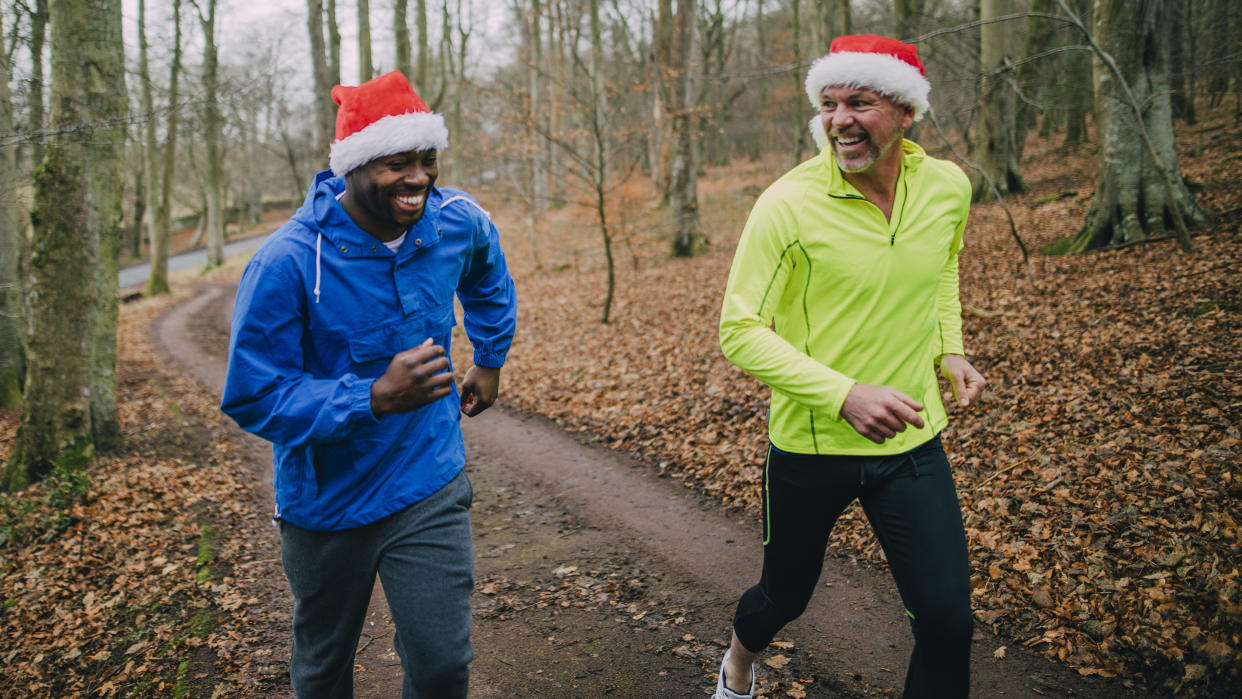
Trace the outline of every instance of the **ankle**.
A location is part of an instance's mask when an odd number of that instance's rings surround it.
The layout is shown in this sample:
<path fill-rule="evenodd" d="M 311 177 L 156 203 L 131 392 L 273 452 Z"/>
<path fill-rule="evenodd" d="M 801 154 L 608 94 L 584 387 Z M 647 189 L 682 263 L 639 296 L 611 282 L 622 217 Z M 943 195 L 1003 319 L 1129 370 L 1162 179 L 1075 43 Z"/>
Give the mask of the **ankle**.
<path fill-rule="evenodd" d="M 738 694 L 747 694 L 753 679 L 753 666 L 748 663 L 741 663 L 737 658 L 730 657 L 724 668 L 725 684 L 728 689 Z"/>

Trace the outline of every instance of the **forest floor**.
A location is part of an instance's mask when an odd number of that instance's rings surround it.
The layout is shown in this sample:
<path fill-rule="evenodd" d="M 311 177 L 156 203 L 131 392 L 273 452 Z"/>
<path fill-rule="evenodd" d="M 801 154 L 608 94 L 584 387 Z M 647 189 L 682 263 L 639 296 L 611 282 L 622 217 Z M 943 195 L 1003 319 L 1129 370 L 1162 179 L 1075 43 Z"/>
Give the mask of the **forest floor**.
<path fill-rule="evenodd" d="M 1182 132 L 1182 166 L 1216 219 L 1195 237 L 1196 253 L 1184 256 L 1170 240 L 1071 257 L 1042 257 L 1036 250 L 1077 230 L 1091 202 L 1094 152 L 1033 141 L 1023 170 L 1033 191 L 1006 201 L 1032 257 L 1034 279 L 1028 277 L 998 204 L 975 206 L 961 262 L 968 351 L 990 382 L 983 402 L 955 417 L 946 435 L 967 522 L 981 649 L 997 664 L 1038 652 L 1086 684 L 1032 683 L 1030 694 L 1124 694 L 1130 686 L 1160 694 L 1235 696 L 1242 690 L 1242 599 L 1239 595 L 1238 464 L 1242 410 L 1242 353 L 1239 224 L 1242 219 L 1242 144 L 1233 114 L 1219 113 Z M 6 696 L 135 695 L 249 695 L 286 692 L 287 605 L 265 499 L 252 468 L 262 453 L 229 432 L 212 393 L 148 342 L 147 331 L 171 307 L 200 295 L 199 281 L 230 282 L 241 269 L 234 263 L 203 277 L 176 276 L 174 297 L 133 301 L 122 312 L 118 382 L 126 444 L 83 474 L 66 472 L 20 495 L 0 498 L 0 627 L 10 643 L 0 657 L 0 692 Z M 616 190 L 618 279 L 611 323 L 601 325 L 605 272 L 589 209 L 570 203 L 546 214 L 537 250 L 528 243 L 522 212 L 498 191 L 477 192 L 502 229 L 520 293 L 520 333 L 504 375 L 504 415 L 543 414 L 587 441 L 622 454 L 660 487 L 687 485 L 686 503 L 744 521 L 756 516 L 767 391 L 719 356 L 714 322 L 734 243 L 754 196 L 788 165 L 768 162 L 709 169 L 700 180 L 700 208 L 710 245 L 692 259 L 667 259 L 666 211 L 652 208 L 650 184 L 633 179 Z M 479 695 L 495 696 L 519 686 L 546 696 L 614 693 L 619 696 L 700 695 L 709 685 L 727 630 L 729 590 L 708 591 L 640 535 L 608 536 L 625 528 L 596 520 L 591 505 L 548 491 L 547 482 L 502 471 L 476 479 L 479 586 L 476 593 Z M 897 662 L 875 660 L 866 674 L 852 675 L 833 665 L 813 622 L 768 654 L 764 693 L 793 697 L 891 694 L 899 683 L 903 635 L 880 625 L 859 627 Z M 850 511 L 835 533 L 830 568 L 853 578 L 883 579 L 882 556 L 859 511 Z M 358 683 L 391 681 L 394 671 L 378 634 L 367 633 Z M 6 458 L 16 431 L 17 410 L 0 411 L 0 458 Z M 613 651 L 626 638 L 635 673 L 620 672 Z M 851 603 L 860 614 L 892 603 L 881 597 Z M 196 334 L 219 347 L 219 331 L 204 320 Z M 494 652 L 541 649 L 545 657 Z M 843 580 L 816 601 L 847 588 Z"/>

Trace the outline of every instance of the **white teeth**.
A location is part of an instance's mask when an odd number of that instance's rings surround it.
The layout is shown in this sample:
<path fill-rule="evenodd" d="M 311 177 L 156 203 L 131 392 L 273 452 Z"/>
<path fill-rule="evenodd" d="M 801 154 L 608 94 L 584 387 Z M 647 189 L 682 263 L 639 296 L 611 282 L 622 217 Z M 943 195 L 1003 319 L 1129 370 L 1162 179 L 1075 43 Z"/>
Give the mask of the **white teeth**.
<path fill-rule="evenodd" d="M 399 196 L 395 198 L 400 202 L 409 205 L 416 205 L 422 202 L 425 196 L 421 195 L 413 195 L 411 196 Z"/>

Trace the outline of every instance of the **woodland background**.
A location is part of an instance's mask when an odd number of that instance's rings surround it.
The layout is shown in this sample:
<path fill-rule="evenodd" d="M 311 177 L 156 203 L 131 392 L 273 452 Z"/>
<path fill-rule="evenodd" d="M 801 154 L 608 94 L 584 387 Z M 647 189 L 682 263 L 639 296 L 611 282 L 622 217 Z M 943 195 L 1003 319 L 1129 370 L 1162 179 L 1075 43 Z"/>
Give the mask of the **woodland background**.
<path fill-rule="evenodd" d="M 440 182 L 473 190 L 500 224 L 521 297 L 521 333 L 505 375 L 505 404 L 549 416 L 733 507 L 756 509 L 767 391 L 720 357 L 714 324 L 733 246 L 754 197 L 782 171 L 812 154 L 801 78 L 835 34 L 876 31 L 917 41 L 933 85 L 933 114 L 912 135 L 934 155 L 958 160 L 973 176 L 978 195 L 961 264 L 968 350 L 991 384 L 981 404 L 956 416 L 945 438 L 955 462 L 971 548 L 977 620 L 1084 673 L 1140 678 L 1158 693 L 1231 697 L 1242 682 L 1242 613 L 1236 509 L 1242 392 L 1238 251 L 1242 9 L 1228 0 L 956 0 L 516 1 L 506 5 L 458 0 L 289 6 L 278 22 L 211 0 L 124 5 L 114 0 L 1 1 L 0 21 L 0 405 L 0 453 L 5 459 L 0 519 L 0 623 L 11 642 L 0 658 L 0 688 L 37 694 L 163 694 L 199 662 L 238 682 L 268 672 L 244 575 L 212 573 L 238 511 L 228 453 L 169 458 L 201 425 L 217 419 L 211 397 L 162 369 L 145 348 L 144 323 L 187 289 L 169 285 L 168 253 L 205 246 L 213 279 L 238 274 L 223 258 L 223 241 L 271 229 L 325 164 L 332 112 L 327 88 L 400 67 L 451 126 Z M 857 511 L 835 533 L 838 555 L 883 559 Z M 115 269 L 128 260 L 146 260 L 153 272 L 141 298 L 121 307 Z"/>

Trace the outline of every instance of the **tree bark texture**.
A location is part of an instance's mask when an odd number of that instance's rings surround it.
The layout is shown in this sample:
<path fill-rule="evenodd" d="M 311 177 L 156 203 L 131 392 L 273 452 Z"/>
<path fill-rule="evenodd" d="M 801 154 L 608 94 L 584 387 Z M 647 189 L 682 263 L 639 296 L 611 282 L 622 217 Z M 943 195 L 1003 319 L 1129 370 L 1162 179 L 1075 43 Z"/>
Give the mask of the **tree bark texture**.
<path fill-rule="evenodd" d="M 1174 138 L 1168 78 L 1169 13 L 1173 4 L 1167 0 L 1097 0 L 1095 8 L 1095 38 L 1101 49 L 1112 57 L 1142 110 L 1143 125 L 1157 155 L 1169 172 L 1170 183 L 1148 154 L 1131 105 L 1113 73 L 1097 55 L 1094 63 L 1095 107 L 1100 153 L 1095 197 L 1082 230 L 1070 244 L 1070 251 L 1080 251 L 1139 240 L 1172 228 L 1173 207 L 1178 207 L 1188 227 L 1202 226 L 1209 216 L 1188 191 L 1180 172 Z"/>
<path fill-rule="evenodd" d="M 168 282 L 168 262 L 171 240 L 171 195 L 174 184 L 173 177 L 176 160 L 177 136 L 179 124 L 179 111 L 172 107 L 168 113 L 164 145 L 162 151 L 163 160 L 160 170 L 159 201 L 155 215 L 155 227 L 151 239 L 151 256 L 147 290 L 149 295 L 167 294 L 170 290 Z M 179 99 L 182 44 L 181 0 L 172 0 L 172 16 L 174 25 L 173 52 L 169 72 L 169 87 L 168 98 L 170 106 L 175 106 Z"/>
<path fill-rule="evenodd" d="M 359 57 L 359 84 L 371 79 L 374 75 L 372 59 L 372 48 L 369 15 L 369 0 L 357 0 L 358 43 Z"/>
<path fill-rule="evenodd" d="M 1016 97 L 1012 84 L 1014 59 L 1010 52 L 1015 46 L 1014 31 L 1010 22 L 992 22 L 980 26 L 980 53 L 982 72 L 980 118 L 977 137 L 976 160 L 986 177 L 978 173 L 971 174 L 975 200 L 985 199 L 991 196 L 991 188 L 986 180 L 990 178 L 1002 195 L 1023 191 L 1024 187 L 1019 171 L 1017 140 L 1019 136 L 1016 108 Z M 1012 0 L 980 0 L 981 20 L 991 19 L 1009 14 L 1013 11 Z"/>
<path fill-rule="evenodd" d="M 312 71 L 314 84 L 312 100 L 314 105 L 317 130 L 315 150 L 326 164 L 329 147 L 334 137 L 335 107 L 330 95 L 332 84 L 329 69 L 329 63 L 324 36 L 324 8 L 322 0 L 307 0 L 307 26 L 310 42 Z"/>
<path fill-rule="evenodd" d="M 44 53 L 49 15 L 48 0 L 35 0 L 33 13 L 30 18 L 31 25 L 30 46 L 31 74 L 28 92 L 28 126 L 33 131 L 41 131 L 46 127 L 46 117 L 44 108 L 45 96 L 44 92 L 45 74 Z M 31 155 L 32 162 L 37 163 L 43 159 L 44 145 L 42 139 L 34 139 Z"/>
<path fill-rule="evenodd" d="M 0 408 L 18 404 L 21 399 L 21 383 L 24 367 L 22 341 L 22 282 L 20 272 L 21 231 L 20 226 L 20 203 L 17 193 L 17 147 L 0 147 Z M 13 105 L 9 85 L 11 74 L 10 54 L 0 51 L 0 133 L 12 133 L 14 125 Z"/>
<path fill-rule="evenodd" d="M 90 133 L 82 155 L 88 195 L 87 225 L 97 238 L 90 385 L 91 428 L 96 449 L 107 450 L 121 446 L 121 433 L 115 394 L 115 375 L 119 302 L 118 282 L 124 178 L 118 175 L 124 169 L 125 127 L 119 123 L 129 110 L 126 86 L 121 0 L 53 0 L 53 88 L 59 102 L 71 90 L 78 91 L 72 98 L 85 108 L 78 123 L 99 123 Z M 58 76 L 55 53 L 74 41 L 85 44 L 84 64 L 64 67 Z M 58 13 L 55 7 L 70 5 L 71 18 Z M 69 34 L 63 34 L 55 25 L 73 23 Z M 85 15 L 72 9 L 74 5 L 87 10 Z M 61 77 L 67 90 L 59 85 L 56 77 Z"/>
<path fill-rule="evenodd" d="M 8 489 L 20 488 L 47 473 L 56 464 L 73 468 L 93 458 L 95 449 L 115 446 L 120 434 L 115 401 L 115 369 L 117 314 L 117 278 L 121 208 L 120 172 L 124 132 L 118 121 L 127 112 L 120 0 L 54 0 L 50 6 L 52 73 L 51 122 L 62 132 L 49 141 L 45 158 L 35 173 L 34 237 L 29 265 L 27 305 L 27 389 L 15 447 L 1 484 Z"/>
<path fill-rule="evenodd" d="M 394 0 L 394 14 L 393 19 L 396 69 L 409 79 L 412 75 L 411 70 L 411 51 L 408 21 L 408 0 Z"/>
<path fill-rule="evenodd" d="M 671 98 L 669 104 L 672 114 L 673 158 L 670 183 L 669 198 L 673 224 L 672 255 L 677 256 L 689 256 L 693 254 L 699 231 L 695 148 L 697 121 L 690 99 L 690 76 L 695 8 L 695 0 L 678 0 L 676 15 L 672 19 L 674 24 L 672 62 L 669 94 Z"/>
<path fill-rule="evenodd" d="M 199 18 L 204 40 L 204 139 L 206 154 L 205 198 L 207 223 L 206 234 L 207 269 L 219 266 L 224 262 L 224 214 L 222 202 L 223 178 L 222 157 L 220 145 L 223 119 L 218 98 L 218 49 L 215 39 L 217 0 L 205 0 L 206 12 L 199 5 Z"/>
<path fill-rule="evenodd" d="M 27 374 L 25 398 L 16 443 L 0 484 L 3 490 L 18 490 L 44 477 L 63 458 L 70 465 L 78 465 L 94 457 L 89 396 L 90 392 L 93 277 L 80 272 L 93 266 L 94 235 L 85 224 L 88 219 L 85 179 L 78 148 L 55 143 L 48 150 L 35 175 L 35 198 L 32 219 L 37 233 L 32 245 L 27 282 L 29 305 L 27 329 Z"/>

